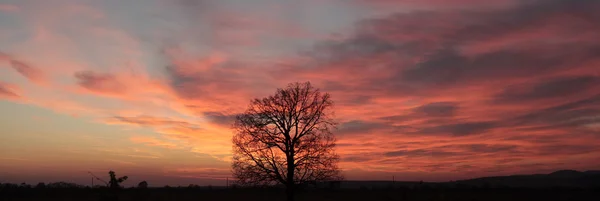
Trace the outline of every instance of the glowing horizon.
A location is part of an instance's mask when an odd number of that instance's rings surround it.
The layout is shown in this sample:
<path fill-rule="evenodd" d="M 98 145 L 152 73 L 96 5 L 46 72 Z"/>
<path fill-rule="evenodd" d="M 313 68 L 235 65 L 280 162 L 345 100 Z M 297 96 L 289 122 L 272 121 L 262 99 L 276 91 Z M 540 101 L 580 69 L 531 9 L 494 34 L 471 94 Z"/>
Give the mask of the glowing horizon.
<path fill-rule="evenodd" d="M 146 179 L 150 185 L 223 185 L 226 178 L 230 178 L 231 136 L 230 125 L 234 116 L 245 110 L 251 99 L 267 96 L 291 82 L 307 81 L 333 96 L 339 128 L 336 132 L 344 177 L 351 180 L 408 180 L 444 181 L 496 175 L 546 173 L 562 169 L 589 170 L 600 169 L 600 36 L 600 2 L 588 0 L 498 0 L 493 3 L 474 0 L 321 0 L 246 0 L 133 0 L 125 1 L 59 0 L 51 2 L 20 0 L 1 0 L 0 5 L 0 166 L 0 182 L 26 183 L 69 181 L 87 185 L 90 181 L 88 170 L 102 177 L 110 170 L 130 177 L 127 187 Z"/>

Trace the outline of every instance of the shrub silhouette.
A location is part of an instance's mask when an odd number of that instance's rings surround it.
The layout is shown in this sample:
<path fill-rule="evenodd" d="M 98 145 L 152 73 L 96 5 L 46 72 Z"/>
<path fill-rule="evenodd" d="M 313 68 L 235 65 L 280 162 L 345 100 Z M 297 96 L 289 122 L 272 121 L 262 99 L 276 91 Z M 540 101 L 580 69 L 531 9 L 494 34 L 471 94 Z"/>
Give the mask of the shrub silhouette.
<path fill-rule="evenodd" d="M 41 182 L 39 183 L 34 187 L 37 188 L 39 189 L 40 188 L 45 188 L 46 186 L 44 182 Z"/>
<path fill-rule="evenodd" d="M 46 185 L 47 188 L 82 188 L 83 186 L 78 184 L 66 182 L 62 182 L 62 181 L 60 182 L 53 182 Z"/>
<path fill-rule="evenodd" d="M 144 188 L 144 189 L 148 187 L 148 183 L 145 181 L 143 181 L 138 184 L 138 188 Z"/>

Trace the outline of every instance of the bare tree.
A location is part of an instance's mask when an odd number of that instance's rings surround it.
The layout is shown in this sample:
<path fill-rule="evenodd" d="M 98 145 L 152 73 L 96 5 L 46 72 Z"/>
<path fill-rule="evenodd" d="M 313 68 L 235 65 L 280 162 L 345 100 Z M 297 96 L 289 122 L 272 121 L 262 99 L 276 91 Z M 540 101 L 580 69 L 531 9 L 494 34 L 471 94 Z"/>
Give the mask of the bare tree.
<path fill-rule="evenodd" d="M 233 126 L 235 134 L 232 140 L 233 144 L 233 161 L 232 165 L 233 173 L 239 185 L 267 185 L 280 184 L 285 185 L 287 197 L 290 201 L 294 199 L 294 190 L 296 185 L 300 184 L 342 179 L 337 163 L 340 157 L 334 151 L 336 139 L 331 131 L 335 126 L 332 109 L 333 101 L 328 93 L 321 93 L 319 89 L 313 88 L 309 81 L 305 83 L 291 83 L 284 89 L 278 89 L 276 94 L 265 98 L 252 100 L 250 106 L 244 113 L 237 116 Z"/>

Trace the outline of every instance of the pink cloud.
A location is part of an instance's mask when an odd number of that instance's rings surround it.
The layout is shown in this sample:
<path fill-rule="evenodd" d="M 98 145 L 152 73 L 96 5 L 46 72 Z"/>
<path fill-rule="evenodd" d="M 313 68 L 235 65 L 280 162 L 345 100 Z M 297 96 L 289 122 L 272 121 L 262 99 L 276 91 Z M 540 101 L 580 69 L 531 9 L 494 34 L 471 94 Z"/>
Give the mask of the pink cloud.
<path fill-rule="evenodd" d="M 421 0 L 417 1 L 413 0 L 357 0 L 360 4 L 364 4 L 381 8 L 389 7 L 393 7 L 405 9 L 454 9 L 461 8 L 459 9 L 470 8 L 474 9 L 479 8 L 486 8 L 493 7 L 491 8 L 514 6 L 519 2 L 515 0 L 482 1 L 476 0 Z"/>
<path fill-rule="evenodd" d="M 18 89 L 16 86 L 6 83 L 0 82 L 0 97 L 11 99 L 17 99 L 21 96 L 18 93 Z"/>
<path fill-rule="evenodd" d="M 6 62 L 16 71 L 20 74 L 28 79 L 33 82 L 40 84 L 44 83 L 46 79 L 44 74 L 41 70 L 26 63 L 14 57 L 2 52 L 0 52 L 0 61 L 2 61 Z"/>
<path fill-rule="evenodd" d="M 266 86 L 273 86 L 269 81 L 273 79 L 267 75 L 253 74 L 252 72 L 260 69 L 260 67 L 249 64 L 248 65 L 229 60 L 218 52 L 199 59 L 189 56 L 181 50 L 168 50 L 165 55 L 171 64 L 166 69 L 169 79 L 166 83 L 173 93 L 186 108 L 186 110 L 191 111 L 196 114 L 214 111 L 215 108 L 219 108 L 226 113 L 230 113 L 238 111 L 246 107 L 246 99 L 267 89 Z M 239 97 L 235 99 L 230 97 Z"/>
<path fill-rule="evenodd" d="M 120 82 L 115 76 L 108 74 L 102 74 L 96 73 L 89 71 L 79 72 L 74 75 L 78 80 L 78 84 L 82 87 L 95 92 L 111 94 L 122 94 L 127 90 L 127 86 Z"/>
<path fill-rule="evenodd" d="M 592 146 L 599 140 L 591 135 L 595 131 L 586 126 L 598 121 L 592 117 L 599 115 L 597 87 L 598 76 L 596 67 L 598 43 L 592 42 L 590 37 L 599 33 L 592 16 L 568 15 L 583 12 L 589 13 L 600 6 L 596 3 L 566 5 L 567 1 L 532 3 L 509 9 L 455 12 L 451 11 L 430 11 L 398 14 L 359 23 L 358 32 L 350 33 L 348 38 L 324 42 L 311 56 L 316 61 L 303 68 L 300 64 L 275 73 L 286 75 L 284 79 L 307 78 L 318 82 L 337 99 L 336 113 L 343 119 L 338 134 L 341 144 L 339 148 L 345 168 L 361 167 L 369 171 L 390 170 L 401 167 L 401 171 L 472 172 L 477 174 L 502 167 L 505 173 L 517 171 L 519 167 L 534 170 L 523 163 L 533 160 L 552 166 L 558 161 L 568 161 L 575 155 L 589 159 L 597 157 L 600 152 Z M 569 24 L 557 16 L 572 16 Z M 472 160 L 476 155 L 486 159 Z M 537 14 L 524 16 L 525 12 Z M 551 148 L 565 145 L 563 149 Z M 536 136 L 527 139 L 520 136 Z"/>
<path fill-rule="evenodd" d="M 20 11 L 20 8 L 14 5 L 8 4 L 0 4 L 0 12 L 16 12 Z"/>

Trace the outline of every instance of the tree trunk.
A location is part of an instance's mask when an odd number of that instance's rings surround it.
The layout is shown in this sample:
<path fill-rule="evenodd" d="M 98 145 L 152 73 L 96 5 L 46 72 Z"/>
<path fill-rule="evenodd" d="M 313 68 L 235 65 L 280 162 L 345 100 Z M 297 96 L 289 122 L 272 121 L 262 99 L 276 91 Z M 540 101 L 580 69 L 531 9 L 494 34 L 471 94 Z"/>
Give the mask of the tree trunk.
<path fill-rule="evenodd" d="M 292 184 L 288 184 L 286 187 L 286 191 L 287 201 L 294 201 L 294 185 Z"/>
<path fill-rule="evenodd" d="M 294 179 L 294 156 L 293 145 L 287 159 L 287 180 L 286 189 L 287 201 L 294 201 L 295 182 Z"/>

